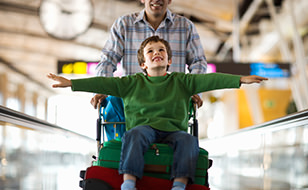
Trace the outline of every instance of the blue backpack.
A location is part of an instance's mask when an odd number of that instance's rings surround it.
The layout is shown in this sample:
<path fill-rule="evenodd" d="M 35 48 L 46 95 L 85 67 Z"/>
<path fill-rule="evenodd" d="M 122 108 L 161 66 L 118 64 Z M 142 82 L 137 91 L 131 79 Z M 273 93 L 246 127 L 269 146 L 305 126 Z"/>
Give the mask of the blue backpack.
<path fill-rule="evenodd" d="M 106 135 L 108 140 L 120 138 L 122 137 L 126 130 L 125 122 L 124 109 L 123 102 L 121 98 L 112 96 L 108 96 L 103 102 L 101 105 L 100 110 L 100 116 L 101 116 L 103 120 L 102 124 L 105 129 Z M 109 122 L 116 122 L 114 123 L 110 123 L 109 125 Z"/>

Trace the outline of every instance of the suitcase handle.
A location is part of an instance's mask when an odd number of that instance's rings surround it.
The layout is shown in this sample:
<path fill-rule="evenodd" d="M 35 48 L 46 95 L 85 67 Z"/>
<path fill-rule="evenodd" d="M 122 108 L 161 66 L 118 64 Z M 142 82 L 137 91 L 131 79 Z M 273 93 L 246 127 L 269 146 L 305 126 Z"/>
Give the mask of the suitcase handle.
<path fill-rule="evenodd" d="M 160 155 L 159 149 L 158 149 L 156 144 L 154 144 L 151 146 L 152 147 L 150 148 L 155 150 L 155 155 L 158 156 Z"/>

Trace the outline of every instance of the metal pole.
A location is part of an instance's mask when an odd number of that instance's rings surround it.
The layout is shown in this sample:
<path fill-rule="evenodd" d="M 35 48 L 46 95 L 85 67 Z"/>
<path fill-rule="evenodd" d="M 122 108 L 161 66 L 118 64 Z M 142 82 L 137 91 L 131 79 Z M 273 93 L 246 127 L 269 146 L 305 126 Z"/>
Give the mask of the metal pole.
<path fill-rule="evenodd" d="M 279 36 L 280 37 L 279 46 L 282 56 L 283 60 L 290 63 L 294 62 L 294 58 L 292 53 L 291 52 L 290 48 L 288 48 L 288 43 L 284 37 L 282 33 L 281 26 L 278 20 L 277 15 L 274 4 L 273 5 L 273 0 L 266 0 L 270 13 L 271 17 L 272 18 Z M 305 108 L 305 104 L 303 100 L 302 96 L 300 92 L 301 91 L 300 84 L 300 80 L 295 77 L 291 78 L 291 80 L 292 85 L 291 86 L 293 98 L 299 110 L 300 109 L 301 110 Z"/>
<path fill-rule="evenodd" d="M 288 6 L 287 6 L 290 13 L 291 19 L 291 24 L 293 31 L 293 41 L 295 56 L 295 63 L 296 69 L 295 71 L 298 76 L 299 84 L 301 92 L 300 91 L 302 105 L 297 105 L 299 111 L 308 108 L 308 84 L 307 86 L 308 78 L 306 72 L 306 68 L 307 63 L 306 62 L 304 48 L 302 40 L 297 28 L 296 20 L 294 10 L 294 2 L 293 0 L 289 0 L 286 2 Z"/>
<path fill-rule="evenodd" d="M 242 35 L 245 31 L 250 21 L 251 20 L 261 4 L 264 0 L 254 0 L 250 5 L 248 9 L 245 13 L 240 20 L 239 27 L 239 35 Z M 225 58 L 228 52 L 232 47 L 233 35 L 230 35 L 230 36 L 225 42 L 223 46 L 217 55 L 217 61 L 223 61 Z"/>
<path fill-rule="evenodd" d="M 293 57 L 291 52 L 289 48 L 288 47 L 287 42 L 282 33 L 282 31 L 279 22 L 277 18 L 277 15 L 274 4 L 273 5 L 273 0 L 266 0 L 266 2 L 268 6 L 270 14 L 271 17 L 275 25 L 277 31 L 280 38 L 280 50 L 282 54 L 283 60 L 289 62 L 290 62 L 294 59 L 291 58 Z"/>
<path fill-rule="evenodd" d="M 233 38 L 233 61 L 236 63 L 240 62 L 241 58 L 240 45 L 240 26 L 239 9 L 239 4 L 238 0 L 233 0 L 234 6 L 233 26 L 233 30 L 232 34 Z"/>

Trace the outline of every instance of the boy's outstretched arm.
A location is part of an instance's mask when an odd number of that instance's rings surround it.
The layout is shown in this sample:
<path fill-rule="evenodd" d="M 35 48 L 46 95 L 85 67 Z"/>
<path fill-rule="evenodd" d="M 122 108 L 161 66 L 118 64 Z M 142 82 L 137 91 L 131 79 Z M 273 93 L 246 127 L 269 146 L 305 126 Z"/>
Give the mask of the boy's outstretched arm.
<path fill-rule="evenodd" d="M 71 87 L 72 85 L 71 80 L 65 78 L 60 76 L 58 76 L 52 73 L 48 73 L 50 74 L 47 74 L 47 77 L 53 80 L 58 82 L 57 84 L 53 84 L 52 86 L 53 88 L 64 87 Z"/>
<path fill-rule="evenodd" d="M 240 79 L 240 83 L 242 84 L 246 84 L 259 83 L 263 81 L 264 80 L 268 80 L 268 78 L 263 77 L 255 75 L 250 75 L 248 76 L 242 76 Z"/>

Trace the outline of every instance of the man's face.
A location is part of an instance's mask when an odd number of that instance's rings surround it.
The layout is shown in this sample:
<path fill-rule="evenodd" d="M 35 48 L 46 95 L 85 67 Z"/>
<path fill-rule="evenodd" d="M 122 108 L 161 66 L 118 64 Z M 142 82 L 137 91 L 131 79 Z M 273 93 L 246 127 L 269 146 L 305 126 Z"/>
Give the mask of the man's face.
<path fill-rule="evenodd" d="M 145 62 L 142 67 L 144 68 L 142 69 L 157 69 L 161 68 L 166 69 L 168 64 L 169 65 L 171 64 L 171 60 L 168 60 L 168 56 L 166 48 L 164 44 L 160 42 L 149 42 L 145 47 L 143 51 L 144 58 Z"/>
<path fill-rule="evenodd" d="M 145 6 L 145 9 L 146 13 L 151 15 L 155 17 L 160 17 L 165 15 L 167 8 L 168 4 L 172 3 L 171 2 L 171 0 L 141 0 L 142 4 L 143 2 Z"/>

